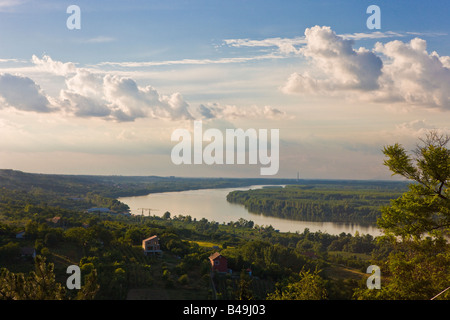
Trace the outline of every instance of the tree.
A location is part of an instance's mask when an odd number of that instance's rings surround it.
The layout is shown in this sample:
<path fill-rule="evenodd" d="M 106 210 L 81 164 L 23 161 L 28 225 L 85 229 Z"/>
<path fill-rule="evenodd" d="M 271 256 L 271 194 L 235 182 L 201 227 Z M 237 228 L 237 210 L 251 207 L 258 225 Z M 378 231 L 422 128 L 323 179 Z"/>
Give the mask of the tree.
<path fill-rule="evenodd" d="M 100 287 L 97 281 L 98 277 L 96 269 L 92 269 L 90 273 L 86 276 L 85 277 L 85 282 L 84 284 L 78 292 L 76 298 L 76 300 L 93 300 L 95 297 L 100 288 Z"/>
<path fill-rule="evenodd" d="M 379 239 L 379 245 L 382 241 L 391 243 L 393 249 L 386 261 L 380 261 L 381 272 L 386 276 L 382 282 L 380 290 L 359 289 L 355 293 L 355 298 L 360 299 L 430 299 L 447 288 L 450 284 L 450 246 L 445 237 L 450 232 L 450 151 L 446 146 L 450 140 L 450 136 L 444 136 L 435 131 L 430 131 L 420 142 L 410 156 L 400 144 L 385 147 L 383 151 L 388 158 L 384 163 L 393 173 L 414 181 L 409 186 L 409 190 L 399 198 L 392 201 L 390 206 L 382 208 L 382 215 L 378 222 L 379 227 L 384 231 L 385 235 Z M 450 299 L 450 292 L 446 291 L 439 298 Z"/>
<path fill-rule="evenodd" d="M 20 256 L 19 255 L 21 251 L 19 244 L 10 241 L 6 244 L 2 246 L 0 246 L 0 261 L 8 261 L 12 260 L 18 256 Z"/>
<path fill-rule="evenodd" d="M 46 259 L 38 255 L 35 259 L 35 270 L 26 275 L 22 273 L 14 273 L 4 268 L 0 271 L 0 300 L 63 300 L 68 299 L 65 288 L 61 283 L 57 282 L 54 272 L 54 263 L 46 263 Z M 98 286 L 96 282 L 96 272 L 95 270 L 86 278 L 85 285 L 77 294 L 77 299 L 93 299 L 98 290 Z"/>
<path fill-rule="evenodd" d="M 86 246 L 89 240 L 89 231 L 82 227 L 74 227 L 67 229 L 64 234 L 64 237 L 70 241 L 71 241 L 81 246 Z"/>
<path fill-rule="evenodd" d="M 162 218 L 165 220 L 170 220 L 171 215 L 170 212 L 166 211 L 163 215 Z"/>
<path fill-rule="evenodd" d="M 45 264 L 45 258 L 38 256 L 36 256 L 35 271 L 33 271 L 26 277 L 23 273 L 15 274 L 5 269 L 3 269 L 0 279 L 0 297 L 4 299 L 23 300 L 62 300 L 65 296 L 65 289 L 60 283 L 56 282 L 53 270 L 53 264 Z"/>
<path fill-rule="evenodd" d="M 237 299 L 240 300 L 252 300 L 253 298 L 252 285 L 252 279 L 247 273 L 245 270 L 242 270 L 240 274 L 240 275 L 237 292 L 236 291 Z"/>
<path fill-rule="evenodd" d="M 306 271 L 302 269 L 300 273 L 300 280 L 296 282 L 289 283 L 287 286 L 268 295 L 267 298 L 269 300 L 322 300 L 327 298 L 327 292 L 323 280 L 318 273 L 317 269 L 312 273 L 308 270 Z"/>
<path fill-rule="evenodd" d="M 414 237 L 418 239 L 427 234 L 438 236 L 449 233 L 450 229 L 450 151 L 446 146 L 450 140 L 449 136 L 440 135 L 435 131 L 430 131 L 425 138 L 420 138 L 421 142 L 413 152 L 413 156 L 409 155 L 403 147 L 397 143 L 392 146 L 385 147 L 383 153 L 389 158 L 383 162 L 396 175 L 400 175 L 415 182 L 409 186 L 409 191 L 405 193 L 399 198 L 393 201 L 391 205 L 382 209 L 382 216 L 377 224 L 387 233 L 406 238 Z"/>

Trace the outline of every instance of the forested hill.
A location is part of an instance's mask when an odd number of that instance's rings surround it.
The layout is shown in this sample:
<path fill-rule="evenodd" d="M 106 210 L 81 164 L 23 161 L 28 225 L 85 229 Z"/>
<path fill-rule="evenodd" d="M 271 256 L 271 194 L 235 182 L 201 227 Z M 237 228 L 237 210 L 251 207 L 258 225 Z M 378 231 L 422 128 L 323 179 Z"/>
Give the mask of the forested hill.
<path fill-rule="evenodd" d="M 214 188 L 223 188 L 249 186 L 256 184 L 291 184 L 296 180 L 292 179 L 234 178 L 200 178 L 167 177 L 153 176 L 128 176 L 112 175 L 108 176 L 96 175 L 72 175 L 44 174 L 26 173 L 21 171 L 5 169 L 0 169 L 0 188 L 15 190 L 31 191 L 37 189 L 63 194 L 81 195 L 90 192 L 94 192 L 100 195 L 108 197 L 114 197 L 142 195 L 157 192 L 178 191 L 195 189 Z"/>
<path fill-rule="evenodd" d="M 69 209 L 84 210 L 90 207 L 106 207 L 117 212 L 127 211 L 129 207 L 115 199 L 119 197 L 145 195 L 150 193 L 212 188 L 224 188 L 248 186 L 255 184 L 289 184 L 294 180 L 284 179 L 204 178 L 161 177 L 155 176 L 128 176 L 74 175 L 43 174 L 27 173 L 15 170 L 0 169 L 0 204 L 6 199 L 17 198 L 32 204 L 42 204 Z"/>
<path fill-rule="evenodd" d="M 375 223 L 381 214 L 380 210 L 381 206 L 389 205 L 391 199 L 397 198 L 408 189 L 405 182 L 355 181 L 329 182 L 323 181 L 320 183 L 297 185 L 243 191 L 233 191 L 227 195 L 227 201 L 242 204 L 251 212 L 265 215 L 298 220 L 344 222 L 358 222 Z"/>

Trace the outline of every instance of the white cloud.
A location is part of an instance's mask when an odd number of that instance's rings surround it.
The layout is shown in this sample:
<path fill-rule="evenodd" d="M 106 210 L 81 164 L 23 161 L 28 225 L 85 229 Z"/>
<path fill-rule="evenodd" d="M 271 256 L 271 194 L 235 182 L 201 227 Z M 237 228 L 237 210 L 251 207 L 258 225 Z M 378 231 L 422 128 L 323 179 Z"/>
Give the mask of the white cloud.
<path fill-rule="evenodd" d="M 383 69 L 383 75 L 380 79 L 380 90 L 374 98 L 382 101 L 403 102 L 415 106 L 422 106 L 436 108 L 444 110 L 450 110 L 450 57 L 447 56 L 441 57 L 436 52 L 428 53 L 426 41 L 418 38 L 413 38 L 408 44 L 400 41 L 392 41 L 385 44 L 377 43 L 374 49 L 388 58 Z"/>
<path fill-rule="evenodd" d="M 344 94 L 356 101 L 361 101 L 414 106 L 430 107 L 445 110 L 450 110 L 450 57 L 446 56 L 440 57 L 437 52 L 428 53 L 425 40 L 416 38 L 407 43 L 397 40 L 391 41 L 384 44 L 378 42 L 373 51 L 363 48 L 353 49 L 354 41 L 335 34 L 329 27 L 316 26 L 305 30 L 306 45 L 298 51 L 310 60 L 311 64 L 310 68 L 301 73 L 296 72 L 291 74 L 281 89 L 284 93 L 293 94 L 315 94 L 333 96 Z M 356 34 L 359 39 L 362 35 Z"/>
<path fill-rule="evenodd" d="M 170 95 L 162 95 L 157 90 L 150 86 L 143 87 L 139 87 L 133 79 L 118 76 L 106 75 L 104 78 L 104 98 L 114 106 L 113 114 L 117 120 L 124 121 L 129 121 L 138 118 L 150 117 L 158 119 L 176 120 L 189 119 L 193 119 L 188 110 L 188 104 L 185 102 L 180 93 L 174 93 Z"/>
<path fill-rule="evenodd" d="M 0 76 L 0 108 L 8 107 L 12 107 L 18 110 L 25 111 L 29 111 L 45 113 L 55 111 L 55 109 L 51 104 L 49 100 L 39 86 L 30 78 L 19 75 L 14 75 L 7 73 L 2 73 Z"/>
<path fill-rule="evenodd" d="M 60 95 L 61 101 L 61 106 L 68 110 L 78 117 L 109 117 L 111 114 L 111 109 L 105 104 L 98 100 L 79 94 L 75 92 L 66 90 L 62 90 Z"/>
<path fill-rule="evenodd" d="M 294 53 L 299 53 L 298 48 L 295 46 L 303 45 L 307 42 L 304 37 L 289 38 L 283 38 L 277 37 L 275 38 L 267 38 L 262 40 L 242 39 L 225 39 L 224 42 L 227 45 L 233 47 L 278 47 L 280 52 L 285 54 Z"/>
<path fill-rule="evenodd" d="M 105 43 L 112 42 L 116 41 L 116 39 L 112 37 L 103 36 L 99 36 L 97 37 L 91 38 L 85 41 L 87 43 Z"/>
<path fill-rule="evenodd" d="M 197 110 L 200 114 L 202 119 L 226 119 L 228 120 L 245 118 L 250 119 L 260 118 L 265 119 L 279 119 L 287 117 L 286 113 L 276 108 L 269 106 L 260 107 L 256 106 L 245 107 L 241 107 L 234 105 L 226 105 L 224 106 L 217 103 L 211 103 L 207 104 L 201 104 Z"/>
<path fill-rule="evenodd" d="M 104 75 L 91 73 L 88 69 L 77 69 L 75 75 L 66 79 L 67 90 L 61 90 L 60 99 L 67 110 L 76 116 L 85 117 L 100 117 L 115 120 L 120 122 L 125 121 L 133 121 L 138 118 L 145 118 L 149 117 L 157 119 L 172 120 L 193 119 L 188 110 L 189 106 L 179 93 L 174 93 L 170 95 L 165 95 L 161 94 L 151 86 L 141 87 L 132 78 L 109 74 Z"/>
<path fill-rule="evenodd" d="M 320 72 L 320 78 L 307 72 L 302 74 L 298 73 L 292 73 L 282 90 L 286 93 L 321 93 L 332 92 L 335 90 L 373 90 L 378 88 L 378 78 L 381 74 L 381 69 L 383 65 L 381 59 L 371 52 L 363 48 L 356 50 L 353 49 L 353 40 L 344 39 L 333 32 L 330 27 L 324 27 L 317 26 L 305 29 L 306 46 L 300 49 L 301 54 L 309 58 L 316 70 Z"/>
<path fill-rule="evenodd" d="M 39 71 L 47 72 L 63 76 L 75 72 L 76 68 L 75 64 L 71 62 L 63 63 L 59 61 L 54 61 L 49 55 L 44 55 L 41 59 L 34 55 L 33 54 L 32 59 L 33 63 Z"/>
<path fill-rule="evenodd" d="M 301 54 L 300 48 L 307 44 L 308 41 L 305 36 L 298 36 L 300 37 L 288 38 L 283 38 L 277 37 L 258 40 L 252 39 L 226 39 L 223 41 L 226 46 L 235 47 L 258 47 L 263 48 L 276 47 L 279 52 L 284 54 L 288 54 L 292 53 L 297 54 Z M 404 33 L 389 31 L 384 32 L 378 31 L 366 33 L 354 33 L 337 35 L 343 39 L 350 40 L 376 39 L 398 37 L 404 37 L 408 35 L 408 33 Z M 446 35 L 439 33 L 435 33 L 433 34 L 426 34 L 429 35 Z"/>
<path fill-rule="evenodd" d="M 270 59 L 279 59 L 284 57 L 279 55 L 278 55 L 270 53 L 272 54 L 267 54 L 254 56 L 244 57 L 235 57 L 215 59 L 185 59 L 177 60 L 155 61 L 133 62 L 134 61 L 122 62 L 117 62 L 107 61 L 96 64 L 100 67 L 105 66 L 111 66 L 131 68 L 153 67 L 158 66 L 181 65 L 203 65 L 220 64 L 243 63 L 253 61 L 263 60 Z"/>
<path fill-rule="evenodd" d="M 62 62 L 53 60 L 50 56 L 44 55 L 41 59 L 34 55 L 31 60 L 34 65 L 34 71 L 48 73 L 65 78 L 65 88 L 60 88 L 58 97 L 52 97 L 46 96 L 35 82 L 29 78 L 19 77 L 3 77 L 4 83 L 0 82 L 0 94 L 3 98 L 5 105 L 13 106 L 18 109 L 29 111 L 47 112 L 51 110 L 50 103 L 57 105 L 64 111 L 77 117 L 95 117 L 118 121 L 133 121 L 138 118 L 152 118 L 170 120 L 193 119 L 188 110 L 189 105 L 178 92 L 168 95 L 161 94 L 151 86 L 140 87 L 134 79 L 104 72 L 94 71 L 84 68 L 77 68 L 73 62 Z M 24 86 L 29 86 L 28 94 L 21 96 Z M 35 91 L 30 91 L 34 85 Z"/>
<path fill-rule="evenodd" d="M 363 33 L 359 33 L 345 34 L 339 35 L 344 39 L 354 40 L 373 39 L 387 38 L 396 37 L 404 37 L 407 35 L 402 33 L 390 31 L 383 32 L 379 31 L 373 31 L 375 32 Z"/>
<path fill-rule="evenodd" d="M 49 56 L 45 56 L 41 59 L 34 56 L 32 60 L 42 71 L 64 76 L 66 88 L 61 89 L 57 99 L 62 109 L 77 117 L 91 117 L 102 118 L 106 120 L 114 120 L 120 122 L 133 121 L 139 118 L 150 118 L 164 120 L 191 120 L 197 117 L 204 119 L 226 119 L 253 118 L 278 119 L 286 117 L 285 113 L 276 108 L 269 106 L 260 107 L 252 106 L 246 108 L 230 105 L 209 104 L 200 106 L 195 115 L 191 113 L 189 104 L 179 92 L 168 94 L 163 94 L 150 85 L 141 86 L 131 77 L 126 77 L 110 72 L 94 72 L 86 68 L 78 68 L 71 62 L 64 63 L 52 60 Z"/>
<path fill-rule="evenodd" d="M 228 120 L 245 118 L 260 119 L 287 119 L 286 113 L 276 108 L 267 105 L 262 107 L 253 105 L 248 107 L 229 105 L 210 104 L 202 105 L 195 112 L 191 113 L 189 104 L 179 92 L 164 94 L 150 85 L 139 85 L 133 76 L 129 77 L 122 76 L 117 73 L 85 68 L 78 68 L 75 63 L 57 61 L 46 55 L 40 58 L 34 55 L 31 60 L 33 67 L 29 68 L 34 74 L 43 79 L 47 85 L 51 82 L 53 86 L 58 83 L 60 89 L 53 88 L 54 96 L 50 96 L 44 93 L 36 82 L 28 77 L 5 74 L 0 77 L 0 99 L 3 107 L 13 107 L 20 110 L 42 112 L 59 111 L 65 116 L 69 115 L 81 118 L 97 118 L 122 122 L 129 122 L 141 118 L 149 118 L 172 121 L 200 119 L 224 119 Z M 63 76 L 64 82 L 60 81 Z"/>
<path fill-rule="evenodd" d="M 68 90 L 78 93 L 78 94 L 93 98 L 94 97 L 98 99 L 102 98 L 103 92 L 103 75 L 93 73 L 87 69 L 82 68 L 78 68 L 73 76 L 67 77 L 65 82 Z"/>
<path fill-rule="evenodd" d="M 406 137 L 415 141 L 420 137 L 424 137 L 430 130 L 433 130 L 443 134 L 450 134 L 450 128 L 441 126 L 439 127 L 431 124 L 426 120 L 412 120 L 412 121 L 400 123 L 401 124 L 396 125 L 394 132 L 396 137 Z"/>
<path fill-rule="evenodd" d="M 6 11 L 10 10 L 15 7 L 20 6 L 29 1 L 27 0 L 0 0 L 0 11 Z"/>

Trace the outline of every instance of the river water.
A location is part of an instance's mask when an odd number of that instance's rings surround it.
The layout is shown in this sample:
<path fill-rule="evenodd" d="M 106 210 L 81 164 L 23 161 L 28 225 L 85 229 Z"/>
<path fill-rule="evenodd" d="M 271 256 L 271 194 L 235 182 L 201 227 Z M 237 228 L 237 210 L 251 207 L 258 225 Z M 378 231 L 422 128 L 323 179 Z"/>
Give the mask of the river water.
<path fill-rule="evenodd" d="M 330 234 L 337 235 L 343 232 L 354 235 L 357 230 L 360 234 L 370 234 L 377 237 L 383 233 L 375 226 L 362 225 L 355 223 L 316 222 L 291 220 L 265 216 L 258 214 L 250 213 L 243 205 L 230 203 L 226 199 L 227 194 L 234 190 L 244 190 L 261 188 L 261 185 L 248 187 L 193 190 L 174 192 L 154 193 L 144 196 L 124 197 L 117 199 L 129 206 L 132 214 L 141 214 L 148 215 L 150 210 L 150 215 L 161 216 L 168 210 L 172 217 L 176 215 L 190 216 L 198 220 L 205 218 L 209 221 L 215 221 L 221 223 L 227 223 L 231 221 L 236 221 L 240 218 L 253 221 L 256 225 L 263 226 L 270 226 L 282 232 L 303 232 L 306 227 L 312 232 L 320 231 Z M 142 208 L 147 208 L 147 210 L 142 210 Z"/>

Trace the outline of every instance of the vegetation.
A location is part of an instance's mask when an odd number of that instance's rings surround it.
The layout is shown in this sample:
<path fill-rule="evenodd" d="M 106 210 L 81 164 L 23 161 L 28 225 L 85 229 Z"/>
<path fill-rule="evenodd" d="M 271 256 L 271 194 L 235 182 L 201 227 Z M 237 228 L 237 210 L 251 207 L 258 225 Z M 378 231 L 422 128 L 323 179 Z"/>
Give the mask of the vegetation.
<path fill-rule="evenodd" d="M 229 202 L 242 204 L 251 212 L 271 216 L 296 220 L 317 221 L 348 222 L 370 223 L 375 224 L 380 215 L 381 207 L 389 204 L 390 200 L 400 196 L 407 188 L 404 182 L 380 182 L 354 181 L 350 182 L 340 181 L 324 181 L 320 183 L 307 183 L 300 185 L 288 185 L 284 187 L 275 187 L 231 192 L 226 196 Z"/>
<path fill-rule="evenodd" d="M 121 190 L 127 186 L 136 190 L 190 188 L 180 179 L 151 177 L 145 182 L 125 177 L 112 178 L 35 175 L 6 170 L 0 172 L 0 299 L 238 299 L 242 300 L 257 299 L 283 300 L 306 299 L 450 299 L 450 290 L 444 291 L 450 286 L 449 201 L 450 151 L 445 147 L 449 139 L 431 132 L 411 157 L 399 144 L 385 147 L 386 165 L 394 172 L 414 181 L 408 190 L 386 205 L 381 204 L 396 192 L 402 192 L 403 184 L 387 189 L 385 183 L 374 183 L 371 190 L 365 182 L 306 182 L 300 186 L 263 190 L 250 196 L 262 200 L 264 194 L 273 194 L 273 206 L 278 200 L 295 207 L 287 192 L 311 202 L 319 200 L 333 212 L 344 201 L 352 209 L 371 207 L 368 213 L 381 205 L 378 224 L 385 234 L 376 238 L 358 233 L 334 235 L 320 232 L 282 233 L 269 226 L 258 226 L 244 219 L 222 223 L 167 213 L 163 217 L 120 214 L 126 207 L 111 196 L 130 192 Z M 208 257 L 217 250 L 226 258 L 232 273 L 212 274 Z M 162 256 L 144 256 L 140 241 L 153 235 L 158 235 L 163 252 Z M 70 264 L 80 266 L 83 287 L 79 290 L 66 288 L 67 268 Z M 376 265 L 381 268 L 382 280 L 381 289 L 367 289 L 368 265 Z M 239 181 L 197 179 L 198 187 L 244 182 Z M 93 205 L 108 207 L 119 213 L 89 213 L 85 210 Z M 29 257 L 24 248 L 34 248 L 37 254 L 36 258 Z M 18 237 L 19 231 L 25 231 L 23 237 Z M 364 219 L 373 218 L 371 212 Z"/>
<path fill-rule="evenodd" d="M 356 297 L 362 299 L 429 299 L 433 297 L 437 299 L 450 299 L 450 290 L 445 291 L 450 285 L 450 245 L 448 241 L 450 230 L 450 151 L 447 147 L 450 137 L 442 135 L 435 131 L 430 131 L 420 142 L 415 150 L 409 155 L 401 144 L 384 147 L 384 153 L 387 158 L 384 163 L 394 174 L 402 176 L 412 181 L 407 192 L 387 206 L 382 208 L 382 215 L 377 224 L 383 229 L 385 236 L 378 241 L 388 243 L 393 249 L 386 260 L 377 262 L 388 280 L 380 290 L 360 290 L 356 293 Z"/>
<path fill-rule="evenodd" d="M 270 226 L 258 226 L 244 219 L 223 224 L 205 219 L 196 220 L 188 216 L 172 216 L 169 212 L 163 217 L 102 213 L 89 213 L 78 209 L 78 203 L 72 208 L 53 206 L 67 196 L 54 194 L 55 198 L 49 200 L 46 192 L 30 194 L 17 188 L 3 191 L 0 206 L 0 265 L 2 269 L 0 283 L 5 284 L 0 290 L 3 299 L 74 299 L 82 297 L 86 299 L 141 299 L 145 298 L 186 299 L 265 299 L 276 290 L 282 290 L 291 280 L 299 281 L 301 272 L 319 270 L 329 298 L 350 299 L 353 288 L 358 286 L 357 281 L 349 282 L 343 287 L 335 281 L 340 279 L 341 265 L 358 266 L 359 278 L 365 277 L 359 270 L 366 263 L 354 264 L 354 256 L 342 256 L 337 266 L 335 256 L 328 256 L 327 251 L 355 253 L 364 252 L 369 255 L 373 248 L 373 237 L 347 234 L 336 236 L 320 233 L 310 233 L 308 229 L 301 233 L 280 233 Z M 55 296 L 36 295 L 24 296 L 25 289 L 8 285 L 19 279 L 29 287 L 36 277 L 33 273 L 37 263 L 48 272 L 46 279 L 53 279 Z M 217 275 L 211 279 L 209 256 L 218 250 L 226 257 L 233 274 Z M 65 289 L 68 265 L 79 265 L 84 280 L 81 293 Z M 161 257 L 144 256 L 141 247 L 141 240 L 153 235 L 159 236 L 163 253 Z M 38 255 L 37 260 L 21 255 L 22 249 L 27 247 L 35 248 Z M 16 238 L 16 234 L 22 230 L 26 231 L 23 238 Z M 217 291 L 213 296 L 212 282 Z"/>

